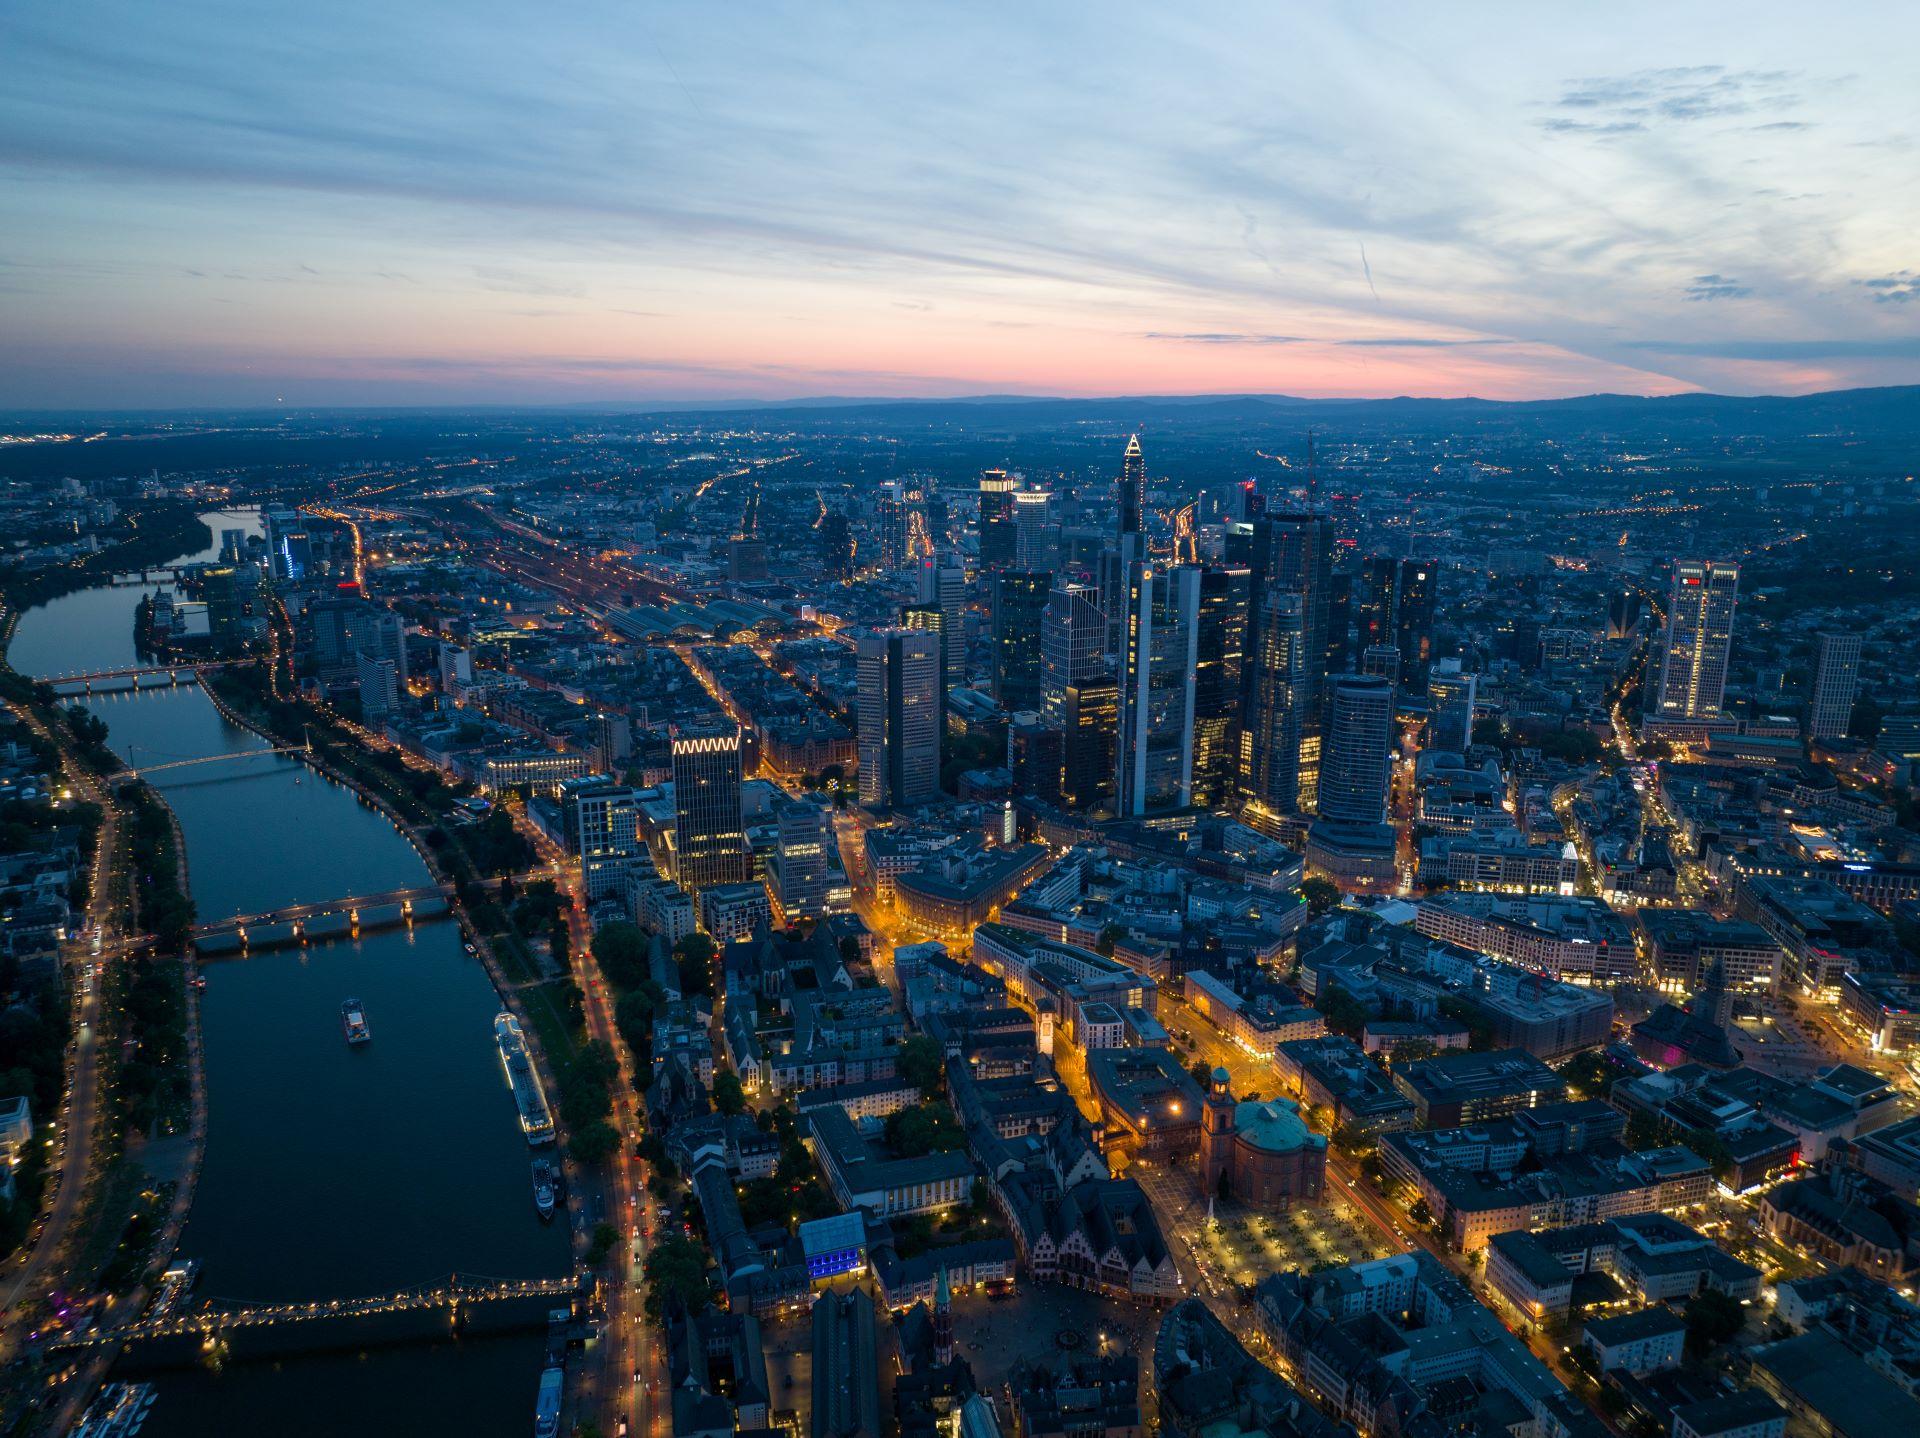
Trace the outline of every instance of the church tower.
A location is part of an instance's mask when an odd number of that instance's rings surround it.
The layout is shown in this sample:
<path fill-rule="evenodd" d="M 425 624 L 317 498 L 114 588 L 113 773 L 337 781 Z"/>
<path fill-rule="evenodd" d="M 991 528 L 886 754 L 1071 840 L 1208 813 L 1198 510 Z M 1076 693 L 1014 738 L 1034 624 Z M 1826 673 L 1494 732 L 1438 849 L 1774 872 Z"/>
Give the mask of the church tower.
<path fill-rule="evenodd" d="M 943 1264 L 938 1271 L 935 1284 L 932 1324 L 933 1336 L 933 1360 L 936 1366 L 944 1366 L 952 1363 L 954 1356 L 953 1320 L 951 1310 L 951 1290 L 946 1268 Z"/>
<path fill-rule="evenodd" d="M 1210 1090 L 1204 1102 L 1200 1154 L 1203 1192 L 1210 1196 L 1218 1192 L 1221 1175 L 1229 1171 L 1236 1124 L 1235 1107 L 1230 1091 L 1231 1076 L 1224 1067 L 1216 1067 L 1211 1076 Z"/>

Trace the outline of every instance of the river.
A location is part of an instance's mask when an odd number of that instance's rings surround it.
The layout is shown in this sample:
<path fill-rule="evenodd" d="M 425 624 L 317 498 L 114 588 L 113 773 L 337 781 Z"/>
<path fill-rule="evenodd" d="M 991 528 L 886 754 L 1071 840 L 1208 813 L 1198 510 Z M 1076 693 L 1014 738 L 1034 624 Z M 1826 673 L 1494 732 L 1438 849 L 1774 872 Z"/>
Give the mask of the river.
<path fill-rule="evenodd" d="M 413 1286 L 454 1272 L 512 1278 L 565 1273 L 569 1260 L 565 1222 L 542 1226 L 533 1211 L 528 1156 L 491 1039 L 491 1017 L 500 1007 L 483 968 L 463 950 L 456 924 L 448 920 L 208 964 L 200 1006 L 210 1113 L 206 1153 L 178 1254 L 201 1261 L 200 1294 L 247 1301 L 345 1298 Z M 537 1334 L 319 1357 L 163 1377 L 143 1438 L 221 1432 L 526 1434 L 545 1342 Z M 153 775 L 182 826 L 194 899 L 202 921 L 430 882 L 419 855 L 379 812 L 291 757 L 263 757 L 177 769 Z M 133 764 L 259 751 L 266 742 L 226 721 L 197 686 L 90 697 L 116 752 Z M 8 657 L 21 672 L 43 674 L 133 664 L 133 614 L 140 587 L 79 591 L 22 615 Z M 340 1033 L 340 1002 L 350 995 L 364 1001 L 374 1042 L 351 1050 Z M 257 515 L 207 514 L 217 547 L 221 528 L 258 529 Z"/>

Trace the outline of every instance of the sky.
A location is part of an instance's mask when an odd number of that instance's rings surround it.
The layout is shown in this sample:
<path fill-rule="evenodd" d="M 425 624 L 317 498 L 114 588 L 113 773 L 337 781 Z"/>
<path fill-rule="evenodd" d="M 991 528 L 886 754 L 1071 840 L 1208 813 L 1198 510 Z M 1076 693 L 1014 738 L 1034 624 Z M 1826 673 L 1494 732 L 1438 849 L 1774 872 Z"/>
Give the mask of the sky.
<path fill-rule="evenodd" d="M 662 3 L 286 0 L 7 0 L 0 26 L 0 408 L 610 403 L 877 395 L 1282 393 L 1311 396 L 1759 393 L 1920 382 L 1920 6 L 1858 4 L 1814 16 L 1803 4 L 1067 4 Z"/>

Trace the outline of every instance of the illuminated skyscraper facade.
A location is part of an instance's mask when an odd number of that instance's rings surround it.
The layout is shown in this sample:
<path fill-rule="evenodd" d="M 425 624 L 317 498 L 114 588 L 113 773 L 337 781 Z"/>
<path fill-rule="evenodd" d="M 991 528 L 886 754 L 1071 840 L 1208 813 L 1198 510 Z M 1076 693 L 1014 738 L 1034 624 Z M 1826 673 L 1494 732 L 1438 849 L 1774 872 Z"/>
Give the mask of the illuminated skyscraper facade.
<path fill-rule="evenodd" d="M 1066 696 L 1068 689 L 1093 682 L 1106 674 L 1106 617 L 1097 604 L 1095 591 L 1087 586 L 1069 583 L 1053 588 L 1046 601 L 1041 630 L 1042 671 L 1040 711 L 1050 724 L 1064 725 Z"/>
<path fill-rule="evenodd" d="M 1377 824 L 1385 820 L 1388 795 L 1394 686 L 1382 677 L 1349 674 L 1336 677 L 1331 683 L 1324 759 L 1318 793 L 1318 815 L 1340 823 Z"/>
<path fill-rule="evenodd" d="M 1252 574 L 1245 568 L 1210 568 L 1200 572 L 1194 688 L 1193 803 L 1211 806 L 1225 803 L 1236 789 L 1239 765 L 1239 728 L 1245 684 L 1245 664 Z"/>
<path fill-rule="evenodd" d="M 936 634 L 889 628 L 859 637 L 856 643 L 858 697 L 859 794 L 862 804 L 872 807 L 915 805 L 929 801 L 938 791 L 940 756 L 940 643 Z"/>
<path fill-rule="evenodd" d="M 1015 535 L 1014 567 L 1032 572 L 1051 571 L 1054 566 L 1057 548 L 1053 517 L 1052 494 L 1046 491 L 1020 491 L 1013 496 Z"/>
<path fill-rule="evenodd" d="M 1118 487 L 1119 529 L 1122 534 L 1138 534 L 1142 532 L 1145 509 L 1146 481 L 1146 467 L 1139 438 L 1137 434 L 1131 436 L 1125 448 L 1121 474 Z"/>
<path fill-rule="evenodd" d="M 736 727 L 690 731 L 676 735 L 671 742 L 671 764 L 674 784 L 676 877 L 682 887 L 693 892 L 716 885 L 746 881 L 751 867 L 742 816 L 743 748 L 741 731 Z"/>
<path fill-rule="evenodd" d="M 1319 513 L 1264 511 L 1230 535 L 1228 559 L 1250 569 L 1252 590 L 1249 650 L 1257 660 L 1247 666 L 1242 788 L 1247 798 L 1279 813 L 1309 813 L 1314 807 L 1319 772 L 1328 643 L 1327 609 L 1332 580 L 1331 523 Z M 1262 630 L 1270 615 L 1288 631 L 1269 649 Z M 1269 752 L 1270 746 L 1283 743 L 1292 747 L 1286 756 Z M 1298 605 L 1273 602 L 1279 596 L 1292 596 Z"/>
<path fill-rule="evenodd" d="M 980 482 L 979 507 L 979 555 L 981 569 L 989 573 L 1014 566 L 1017 540 L 1013 511 L 1013 496 L 1016 491 L 1016 481 L 1003 470 L 992 469 L 984 472 Z"/>
<path fill-rule="evenodd" d="M 1119 728 L 1116 773 L 1116 809 L 1123 816 L 1190 804 L 1192 788 L 1195 675 L 1201 571 L 1192 565 L 1165 569 L 1137 563 L 1129 584 L 1119 680 Z"/>
<path fill-rule="evenodd" d="M 1667 631 L 1655 713 L 1657 718 L 1691 720 L 1721 717 L 1740 574 L 1739 564 L 1727 561 L 1678 560 L 1674 562 Z"/>
<path fill-rule="evenodd" d="M 920 561 L 918 598 L 921 605 L 935 607 L 941 615 L 942 653 L 942 686 L 947 689 L 966 681 L 966 638 L 965 634 L 966 572 L 956 558 L 941 558 L 929 556 Z"/>

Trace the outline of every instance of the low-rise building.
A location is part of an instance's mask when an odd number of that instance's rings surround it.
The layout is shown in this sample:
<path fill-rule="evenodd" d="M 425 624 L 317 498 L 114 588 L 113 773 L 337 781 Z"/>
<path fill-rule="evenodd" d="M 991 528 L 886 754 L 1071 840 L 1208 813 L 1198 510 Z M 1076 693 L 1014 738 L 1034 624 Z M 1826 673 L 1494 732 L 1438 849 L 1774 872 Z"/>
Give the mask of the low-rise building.
<path fill-rule="evenodd" d="M 1566 1093 L 1565 1081 L 1538 1059 L 1522 1050 L 1445 1053 L 1403 1065 L 1393 1072 L 1393 1086 L 1414 1104 L 1416 1126 L 1424 1128 L 1452 1127 L 1560 1100 Z"/>
<path fill-rule="evenodd" d="M 1679 1363 L 1687 1328 L 1679 1314 L 1661 1304 L 1639 1310 L 1595 1319 L 1586 1324 L 1580 1340 L 1604 1374 L 1619 1371 L 1642 1374 L 1674 1367 Z"/>

